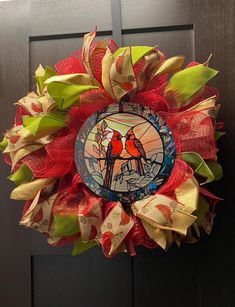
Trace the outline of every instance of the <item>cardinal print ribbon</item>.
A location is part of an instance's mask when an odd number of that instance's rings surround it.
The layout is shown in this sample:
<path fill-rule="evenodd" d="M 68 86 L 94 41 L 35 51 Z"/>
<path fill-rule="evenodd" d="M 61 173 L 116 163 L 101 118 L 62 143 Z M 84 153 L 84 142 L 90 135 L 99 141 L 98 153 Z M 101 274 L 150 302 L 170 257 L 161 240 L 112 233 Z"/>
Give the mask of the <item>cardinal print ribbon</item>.
<path fill-rule="evenodd" d="M 168 231 L 179 233 L 181 235 L 186 236 L 188 228 L 193 224 L 196 219 L 196 217 L 188 213 L 184 210 L 184 206 L 176 201 L 170 198 L 160 194 L 156 194 L 146 199 L 133 203 L 132 208 L 135 215 L 140 218 L 143 225 L 148 235 L 152 239 L 160 246 L 164 249 L 168 247 L 169 242 L 168 237 L 172 234 Z"/>
<path fill-rule="evenodd" d="M 102 245 L 103 251 L 106 256 L 110 256 L 114 254 L 122 244 L 124 239 L 131 229 L 133 227 L 134 223 L 133 219 L 127 214 L 123 208 L 121 203 L 117 202 L 116 204 L 111 210 L 105 219 L 101 227 L 102 241 Z"/>
<path fill-rule="evenodd" d="M 100 227 L 102 223 L 103 219 L 102 214 L 102 204 L 101 199 L 97 198 L 96 200 L 90 199 L 94 201 L 88 201 L 88 204 L 83 208 L 82 209 L 78 207 L 78 218 L 79 226 L 81 234 L 82 241 L 85 242 L 96 239 L 99 237 Z"/>

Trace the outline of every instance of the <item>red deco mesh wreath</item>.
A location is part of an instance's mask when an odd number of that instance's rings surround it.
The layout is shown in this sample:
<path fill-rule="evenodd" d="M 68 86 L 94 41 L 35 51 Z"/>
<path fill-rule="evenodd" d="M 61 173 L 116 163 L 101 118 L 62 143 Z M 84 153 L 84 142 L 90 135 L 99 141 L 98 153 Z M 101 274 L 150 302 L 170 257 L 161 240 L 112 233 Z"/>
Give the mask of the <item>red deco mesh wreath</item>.
<path fill-rule="evenodd" d="M 18 186 L 12 191 L 11 198 L 27 201 L 20 224 L 37 230 L 47 236 L 49 244 L 58 246 L 74 242 L 74 255 L 96 245 L 101 245 L 105 256 L 110 257 L 121 251 L 129 251 L 131 255 L 135 255 L 135 246 L 142 245 L 151 249 L 158 247 L 166 249 L 174 242 L 179 245 L 183 242 L 197 242 L 201 227 L 210 234 L 213 223 L 215 205 L 220 200 L 203 186 L 222 177 L 222 170 L 217 160 L 217 151 L 216 140 L 224 133 L 220 131 L 224 124 L 216 122 L 218 93 L 216 89 L 205 84 L 218 73 L 208 66 L 208 62 L 201 64 L 193 61 L 183 69 L 184 56 L 177 56 L 167 59 L 161 51 L 154 47 L 144 46 L 118 47 L 114 41 L 109 39 L 94 43 L 95 31 L 84 36 L 83 48 L 55 65 L 55 69 L 39 66 L 35 74 L 38 91 L 29 93 L 16 103 L 17 107 L 14 126 L 5 133 L 1 145 L 5 161 L 12 167 L 12 173 L 9 178 Z M 161 167 L 154 167 L 161 163 L 156 160 L 156 155 L 148 156 L 147 148 L 141 144 L 142 156 L 132 155 L 128 151 L 128 141 L 142 141 L 137 138 L 139 131 L 133 123 L 138 116 L 147 119 L 160 135 L 164 151 Z M 102 119 L 103 127 L 99 121 L 95 123 L 96 138 L 88 164 L 76 153 L 83 139 L 87 138 L 86 129 L 94 116 Z M 102 178 L 108 170 L 110 150 L 112 155 L 114 141 L 122 147 L 123 152 L 112 156 L 111 165 L 121 165 L 121 171 L 111 178 L 109 187 L 105 186 L 105 181 L 101 178 L 96 183 L 90 174 L 98 175 L 90 171 L 95 166 L 104 166 L 98 174 Z M 127 124 L 129 130 L 123 136 L 119 121 L 114 129 L 109 120 L 109 116 L 117 116 L 113 109 L 118 109 L 122 120 L 127 109 L 132 111 Z M 129 177 L 127 183 L 128 191 L 115 191 L 113 182 L 123 188 L 126 171 Z M 158 171 L 153 174 L 147 170 L 151 168 Z M 149 180 L 148 185 L 140 184 L 145 180 Z M 152 145 L 151 151 L 157 150 L 156 146 Z M 121 129 L 115 136 L 115 130 Z"/>

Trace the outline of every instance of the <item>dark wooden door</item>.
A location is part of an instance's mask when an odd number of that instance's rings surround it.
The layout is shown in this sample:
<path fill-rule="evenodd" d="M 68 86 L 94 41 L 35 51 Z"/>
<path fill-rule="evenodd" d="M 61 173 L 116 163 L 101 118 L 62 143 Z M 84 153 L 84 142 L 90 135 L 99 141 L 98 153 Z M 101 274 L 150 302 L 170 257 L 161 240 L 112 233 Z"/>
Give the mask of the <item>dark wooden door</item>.
<path fill-rule="evenodd" d="M 203 236 L 198 244 L 186 246 L 180 249 L 174 247 L 167 253 L 160 250 L 150 251 L 139 248 L 137 257 L 131 258 L 123 253 L 110 260 L 103 257 L 100 249 L 94 249 L 77 257 L 70 257 L 71 248 L 51 248 L 40 234 L 18 226 L 23 204 L 8 199 L 12 186 L 5 178 L 10 170 L 1 162 L 0 249 L 0 307 L 74 307 L 114 307 L 118 306 L 129 307 L 231 307 L 235 305 L 235 284 L 234 279 L 235 275 L 233 238 L 234 210 L 233 206 L 234 196 L 232 163 L 234 154 L 233 138 L 234 134 L 234 108 L 233 104 L 235 69 L 234 57 L 235 41 L 234 25 L 235 5 L 233 0 L 194 0 L 144 0 L 92 0 L 88 1 L 78 0 L 63 1 L 55 0 L 21 0 L 0 2 L 0 120 L 1 132 L 10 127 L 13 120 L 14 108 L 12 104 L 32 87 L 32 74 L 39 63 L 53 65 L 81 47 L 83 34 L 92 30 L 97 26 L 99 39 L 112 35 L 120 45 L 158 45 L 169 56 L 185 53 L 187 62 L 195 58 L 204 61 L 211 52 L 215 55 L 211 64 L 220 71 L 220 75 L 215 82 L 221 93 L 222 110 L 219 117 L 225 121 L 228 135 L 221 143 L 223 150 L 220 155 L 225 169 L 226 177 L 220 185 L 214 187 L 226 200 L 219 208 L 212 237 Z"/>

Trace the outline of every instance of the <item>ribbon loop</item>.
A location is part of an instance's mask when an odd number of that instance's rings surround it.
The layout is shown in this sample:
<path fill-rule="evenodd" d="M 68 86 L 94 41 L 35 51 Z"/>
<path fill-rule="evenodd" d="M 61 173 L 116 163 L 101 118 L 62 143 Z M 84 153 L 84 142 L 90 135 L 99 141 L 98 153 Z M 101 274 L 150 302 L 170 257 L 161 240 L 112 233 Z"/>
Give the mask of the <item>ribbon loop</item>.
<path fill-rule="evenodd" d="M 81 236 L 83 242 L 86 242 L 91 240 L 98 239 L 100 235 L 99 233 L 100 231 L 100 227 L 103 219 L 102 214 L 102 204 L 101 199 L 95 199 L 91 198 L 93 199 L 87 199 L 88 202 L 85 207 L 81 206 L 78 207 L 78 220 L 80 228 Z"/>
<path fill-rule="evenodd" d="M 132 209 L 135 215 L 140 218 L 146 231 L 151 239 L 152 239 L 159 245 L 164 249 L 173 242 L 172 235 L 172 231 L 176 232 L 184 236 L 187 234 L 187 230 L 195 221 L 196 217 L 184 211 L 184 206 L 178 202 L 170 198 L 160 194 L 156 194 L 152 196 L 132 204 Z"/>
<path fill-rule="evenodd" d="M 102 239 L 102 243 L 103 251 L 106 256 L 112 256 L 118 249 L 122 244 L 124 239 L 131 229 L 133 227 L 134 223 L 133 219 L 127 214 L 123 208 L 121 202 L 116 202 L 118 203 L 114 206 L 105 219 L 101 227 Z"/>

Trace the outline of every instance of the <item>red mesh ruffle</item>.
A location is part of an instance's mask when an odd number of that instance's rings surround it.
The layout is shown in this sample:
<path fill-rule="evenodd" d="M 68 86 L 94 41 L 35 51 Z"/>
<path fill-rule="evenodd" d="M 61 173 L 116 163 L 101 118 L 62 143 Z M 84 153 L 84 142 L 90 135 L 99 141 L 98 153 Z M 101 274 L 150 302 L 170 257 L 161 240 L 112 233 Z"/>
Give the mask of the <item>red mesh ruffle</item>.
<path fill-rule="evenodd" d="M 58 74 L 63 74 L 82 73 L 86 73 L 86 70 L 83 64 L 82 53 L 82 49 L 79 49 L 79 50 L 75 52 L 69 57 L 55 64 L 55 67 Z M 97 81 L 101 83 L 102 69 L 102 60 L 105 54 L 106 50 L 97 48 L 95 54 L 94 54 L 92 63 L 91 63 L 94 76 L 97 80 Z M 114 40 L 108 40 L 107 46 L 113 54 L 118 48 L 118 47 Z M 91 48 L 91 52 L 97 44 L 98 43 L 92 43 Z"/>
<path fill-rule="evenodd" d="M 168 74 L 162 74 L 162 75 L 154 77 L 149 83 L 148 86 L 148 90 L 157 89 L 159 88 L 167 82 Z"/>
<path fill-rule="evenodd" d="M 69 125 L 70 129 L 74 130 L 78 132 L 79 130 L 87 119 L 94 113 L 106 106 L 113 103 L 114 101 L 107 94 L 104 90 L 100 89 L 96 90 L 93 90 L 85 93 L 80 96 L 80 102 L 79 106 L 75 106 L 70 109 L 69 113 L 70 119 L 70 123 Z"/>
<path fill-rule="evenodd" d="M 76 58 L 75 54 L 74 54 L 69 57 L 55 64 L 55 66 L 57 73 L 61 75 L 65 74 L 82 73 L 86 73 L 86 71 L 82 63 L 83 62 L 77 59 L 79 58 Z"/>
<path fill-rule="evenodd" d="M 102 61 L 104 56 L 106 52 L 106 49 L 100 48 L 98 47 L 99 43 L 92 43 L 91 48 L 91 52 L 93 52 L 93 55 L 90 63 L 93 75 L 97 81 L 101 84 L 102 84 Z M 118 48 L 118 47 L 114 40 L 108 40 L 107 42 L 107 46 L 111 52 L 112 53 L 114 53 Z M 96 47 L 98 48 L 95 49 L 95 46 Z"/>
<path fill-rule="evenodd" d="M 137 63 L 135 63 L 133 67 L 135 76 L 138 76 L 141 71 L 143 70 L 145 63 L 145 59 L 143 59 L 139 60 Z"/>
<path fill-rule="evenodd" d="M 158 111 L 167 111 L 167 104 L 164 98 L 159 95 L 157 91 L 158 90 L 151 90 L 151 91 L 139 93 L 134 96 L 133 95 L 132 102 L 135 103 L 141 104 L 157 112 Z"/>
<path fill-rule="evenodd" d="M 73 176 L 66 176 L 65 180 L 66 182 L 60 182 L 59 189 L 59 193 L 57 197 L 54 202 L 53 209 L 53 214 L 68 215 L 72 215 L 80 213 L 78 212 L 83 212 L 85 216 L 88 216 L 87 211 L 89 214 L 89 208 L 93 206 L 100 198 L 90 190 L 86 186 L 85 184 L 81 182 L 80 174 L 76 174 Z"/>
<path fill-rule="evenodd" d="M 167 121 L 174 135 L 178 135 L 180 139 L 180 150 L 183 152 L 195 152 L 201 155 L 202 159 L 215 159 L 216 155 L 216 145 L 214 137 L 214 119 L 207 115 L 202 112 L 191 112 L 189 113 L 185 112 L 177 116 L 171 116 Z"/>
<path fill-rule="evenodd" d="M 135 216 L 133 216 L 134 224 L 132 228 L 126 237 L 124 241 L 124 242 L 128 244 L 129 250 L 131 256 L 135 256 L 136 254 L 135 250 L 135 246 L 143 245 L 144 246 L 147 248 L 152 249 L 156 247 L 157 247 L 157 245 L 154 241 L 149 238 L 139 218 Z"/>
<path fill-rule="evenodd" d="M 86 92 L 80 96 L 80 102 L 79 109 L 85 114 L 87 118 L 93 114 L 93 113 L 110 104 L 114 103 L 113 99 L 107 94 L 105 90 L 101 89 L 96 89 L 98 90 L 94 90 L 87 92 Z"/>
<path fill-rule="evenodd" d="M 181 160 L 177 159 L 176 159 L 174 163 L 174 166 L 169 178 L 164 185 L 162 185 L 159 189 L 157 193 L 160 194 L 164 194 L 170 196 L 171 196 L 175 189 L 181 184 L 189 178 L 191 178 L 192 177 L 194 172 L 193 171 L 191 167 L 185 162 Z"/>
<path fill-rule="evenodd" d="M 64 135 L 59 135 L 52 141 L 43 148 L 36 151 L 26 156 L 21 161 L 29 166 L 35 177 L 40 178 L 60 177 L 76 169 L 74 159 L 74 148 L 76 137 L 76 133 L 67 133 Z"/>

